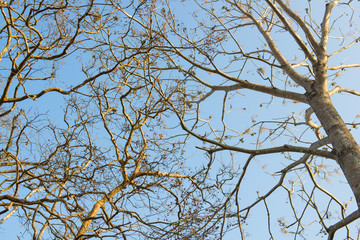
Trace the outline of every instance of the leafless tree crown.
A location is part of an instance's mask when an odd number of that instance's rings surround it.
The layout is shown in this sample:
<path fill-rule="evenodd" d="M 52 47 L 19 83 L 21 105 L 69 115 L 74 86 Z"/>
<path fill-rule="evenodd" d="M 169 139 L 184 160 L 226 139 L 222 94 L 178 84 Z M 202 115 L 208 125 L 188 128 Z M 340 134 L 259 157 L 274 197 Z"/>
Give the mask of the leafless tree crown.
<path fill-rule="evenodd" d="M 0 141 L 0 223 L 7 228 L 11 219 L 18 223 L 17 238 L 52 239 L 221 239 L 236 235 L 239 239 L 314 239 L 318 237 L 356 239 L 360 237 L 358 222 L 360 202 L 360 148 L 356 141 L 360 116 L 357 108 L 359 83 L 357 79 L 359 43 L 359 3 L 354 1 L 213 0 L 176 1 L 164 0 L 127 1 L 113 0 L 31 0 L 0 1 L 1 20 L 0 29 Z"/>

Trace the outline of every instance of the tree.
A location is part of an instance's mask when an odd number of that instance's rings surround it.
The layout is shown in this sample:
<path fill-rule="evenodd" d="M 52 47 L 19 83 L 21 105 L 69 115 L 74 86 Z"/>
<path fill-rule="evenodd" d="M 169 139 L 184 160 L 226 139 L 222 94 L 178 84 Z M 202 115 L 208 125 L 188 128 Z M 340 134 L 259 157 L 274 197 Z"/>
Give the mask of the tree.
<path fill-rule="evenodd" d="M 236 177 L 238 182 L 232 190 L 226 193 L 223 208 L 217 212 L 222 214 L 224 223 L 232 218 L 238 218 L 238 224 L 242 237 L 242 221 L 248 218 L 249 212 L 257 205 L 263 203 L 268 215 L 268 234 L 273 238 L 271 224 L 274 220 L 268 206 L 274 193 L 283 190 L 288 193 L 287 199 L 292 213 L 291 222 L 287 223 L 282 219 L 278 220 L 283 232 L 291 232 L 295 235 L 301 235 L 305 230 L 305 216 L 309 208 L 313 208 L 316 217 L 311 220 L 319 223 L 321 232 L 327 233 L 331 240 L 336 230 L 347 225 L 359 217 L 358 207 L 360 206 L 359 185 L 359 169 L 360 149 L 350 130 L 358 125 L 354 122 L 345 123 L 332 102 L 331 96 L 343 92 L 359 96 L 359 92 L 341 87 L 334 81 L 348 69 L 359 67 L 356 63 L 343 63 L 337 56 L 355 46 L 359 40 L 354 17 L 358 8 L 351 2 L 329 1 L 324 7 L 324 12 L 319 19 L 319 3 L 275 0 L 255 1 L 228 1 L 196 1 L 198 8 L 193 15 L 199 25 L 190 28 L 175 21 L 176 17 L 170 8 L 162 11 L 163 18 L 170 30 L 161 33 L 166 40 L 165 46 L 158 46 L 165 52 L 168 62 L 188 78 L 184 103 L 188 105 L 180 109 L 172 107 L 180 120 L 182 128 L 190 135 L 204 142 L 203 150 L 209 155 L 211 165 L 216 153 L 228 151 L 230 155 L 236 153 L 245 153 L 249 156 L 241 171 L 233 171 L 232 179 Z M 280 168 L 270 173 L 277 174 L 277 180 L 273 187 L 262 189 L 252 203 L 244 206 L 240 201 L 244 177 L 250 174 L 248 168 L 255 157 L 271 153 L 283 153 L 282 167 L 272 161 L 273 169 Z M 341 169 L 355 197 L 356 209 L 352 214 L 345 213 L 347 207 L 342 200 L 323 187 L 324 181 L 330 177 L 331 171 L 325 169 L 328 164 Z M 231 112 L 247 105 L 254 106 L 233 93 L 237 91 L 243 95 L 255 94 L 260 99 L 265 95 L 271 96 L 260 101 L 258 106 L 276 111 L 276 120 L 268 118 L 269 114 L 265 109 L 261 119 L 253 117 L 251 125 L 240 123 L 246 116 L 240 120 L 232 121 L 231 117 L 242 116 Z M 212 95 L 223 91 L 223 101 L 217 105 L 221 109 L 215 119 L 213 115 L 208 117 L 202 111 L 208 101 L 215 101 Z M 278 110 L 280 104 L 279 99 L 294 106 L 284 108 L 285 118 L 280 118 Z M 336 223 L 328 220 L 336 207 L 340 213 L 340 221 Z M 277 139 L 285 145 L 271 147 L 271 142 Z M 306 112 L 298 111 L 297 103 L 307 107 Z M 337 166 L 327 160 L 325 165 L 323 158 L 336 160 Z M 300 209 L 294 198 L 305 203 Z M 249 141 L 255 143 L 251 148 L 243 143 Z M 305 174 L 312 183 L 304 183 Z M 292 152 L 304 153 L 303 156 L 289 154 Z M 213 112 L 217 104 L 211 103 Z M 326 200 L 318 196 L 322 194 L 326 196 Z M 297 145 L 287 145 L 290 141 Z M 312 122 L 315 115 L 318 121 Z M 335 7 L 339 10 L 333 14 Z M 313 130 L 311 135 L 307 129 Z M 353 118 L 358 114 L 354 111 Z M 254 110 L 260 115 L 260 110 Z M 173 101 L 169 100 L 171 106 Z"/>
<path fill-rule="evenodd" d="M 0 33 L 3 40 L 1 53 L 2 67 L 1 123 L 2 128 L 1 173 L 1 223 L 16 215 L 27 228 L 23 230 L 35 239 L 55 238 L 64 239 L 108 238 L 161 239 L 220 239 L 236 228 L 240 237 L 295 238 L 324 235 L 333 240 L 336 231 L 345 227 L 338 235 L 350 239 L 359 234 L 352 222 L 359 218 L 360 194 L 360 149 L 354 138 L 358 123 L 356 110 L 351 114 L 352 121 L 344 120 L 332 101 L 340 93 L 347 93 L 355 99 L 360 93 L 336 83 L 360 64 L 344 62 L 340 54 L 351 57 L 351 49 L 356 50 L 359 38 L 356 23 L 358 4 L 351 1 L 330 1 L 326 4 L 312 1 L 253 0 L 189 1 L 48 1 L 1 1 L 1 9 L 4 25 Z M 253 221 L 261 231 L 252 230 Z"/>
<path fill-rule="evenodd" d="M 23 236 L 17 233 L 19 238 L 47 239 L 128 238 L 149 238 L 160 239 L 175 235 L 186 236 L 190 229 L 181 229 L 189 215 L 188 209 L 176 210 L 185 197 L 179 197 L 180 181 L 193 181 L 182 168 L 181 143 L 165 139 L 161 133 L 164 128 L 161 117 L 169 108 L 159 95 L 155 93 L 149 67 L 155 56 L 150 55 L 151 42 L 145 41 L 149 33 L 133 17 L 142 15 L 144 3 L 133 1 L 17 1 L 1 2 L 3 25 L 1 32 L 3 42 L 1 54 L 2 59 L 1 134 L 2 145 L 1 154 L 1 205 L 2 223 L 17 215 L 21 224 L 25 226 Z M 169 89 L 168 95 L 177 93 Z M 181 223 L 174 216 L 184 219 Z"/>

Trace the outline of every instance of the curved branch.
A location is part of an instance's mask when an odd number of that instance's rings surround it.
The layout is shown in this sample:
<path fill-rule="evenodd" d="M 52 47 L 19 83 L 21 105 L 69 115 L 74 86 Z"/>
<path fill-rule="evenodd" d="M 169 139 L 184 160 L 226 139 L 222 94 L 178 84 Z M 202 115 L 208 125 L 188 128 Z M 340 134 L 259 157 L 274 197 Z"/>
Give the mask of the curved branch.
<path fill-rule="evenodd" d="M 329 59 L 330 58 L 339 53 L 349 48 L 354 44 L 359 42 L 360 40 L 360 38 L 358 38 L 352 41 L 352 42 L 345 46 L 341 48 L 329 55 Z"/>
<path fill-rule="evenodd" d="M 341 228 L 360 218 L 360 211 L 358 210 L 356 210 L 344 219 L 340 221 L 326 229 L 329 235 L 328 238 L 328 240 L 333 240 L 334 238 L 335 232 Z"/>
<path fill-rule="evenodd" d="M 291 65 L 289 63 L 284 56 L 283 56 L 268 32 L 263 28 L 261 23 L 256 20 L 254 16 L 244 9 L 238 4 L 236 4 L 237 8 L 248 18 L 252 20 L 257 27 L 259 31 L 266 41 L 270 48 L 273 54 L 276 59 L 282 66 L 285 71 L 294 82 L 301 86 L 307 91 L 311 91 L 312 80 L 307 78 L 303 76 L 293 69 Z"/>
<path fill-rule="evenodd" d="M 260 149 L 250 149 L 237 147 L 224 144 L 208 139 L 202 137 L 193 133 L 189 133 L 196 137 L 199 137 L 200 140 L 211 143 L 215 145 L 220 146 L 219 148 L 209 149 L 198 147 L 196 148 L 201 149 L 207 151 L 209 154 L 220 151 L 228 150 L 233 151 L 250 154 L 255 155 L 253 156 L 260 155 L 276 153 L 293 152 L 309 154 L 323 157 L 332 159 L 336 159 L 336 154 L 335 156 L 332 152 L 314 149 L 309 148 L 305 147 L 301 147 L 289 145 L 286 144 L 282 146 L 270 148 Z"/>
<path fill-rule="evenodd" d="M 338 86 L 337 85 L 334 89 L 329 92 L 330 96 L 331 96 L 336 93 L 339 92 L 339 93 L 343 92 L 351 94 L 358 96 L 360 96 L 360 92 L 350 89 L 345 88 Z"/>
<path fill-rule="evenodd" d="M 309 29 L 306 25 L 305 21 L 298 15 L 293 11 L 281 0 L 276 0 L 276 1 L 282 8 L 292 19 L 296 21 L 296 22 L 301 28 L 305 34 L 310 43 L 316 54 L 319 52 L 319 45 L 318 43 Z"/>
<path fill-rule="evenodd" d="M 199 82 L 215 91 L 218 90 L 228 90 L 229 91 L 243 88 L 252 90 L 272 95 L 273 96 L 294 100 L 305 103 L 307 103 L 307 99 L 306 99 L 305 95 L 298 93 L 279 89 L 274 87 L 270 87 L 262 85 L 249 82 L 250 81 L 240 79 L 227 74 L 223 72 L 218 69 L 214 69 L 206 67 L 200 64 L 193 61 L 186 56 L 177 48 L 170 42 L 168 42 L 173 49 L 166 51 L 173 51 L 185 60 L 191 64 L 197 67 L 202 70 L 216 74 L 217 74 L 227 79 L 238 83 L 230 86 L 214 86 L 207 83 L 203 81 L 198 77 L 190 72 L 187 71 L 179 66 L 177 66 L 181 71 L 185 72 L 190 75 L 194 78 Z"/>
<path fill-rule="evenodd" d="M 279 10 L 271 1 L 267 0 L 266 1 L 273 10 L 284 25 L 287 31 L 289 31 L 289 32 L 300 47 L 306 56 L 311 62 L 313 64 L 315 64 L 317 60 L 316 59 L 312 53 L 307 47 L 306 45 L 300 37 L 299 35 L 292 27 L 281 12 Z"/>

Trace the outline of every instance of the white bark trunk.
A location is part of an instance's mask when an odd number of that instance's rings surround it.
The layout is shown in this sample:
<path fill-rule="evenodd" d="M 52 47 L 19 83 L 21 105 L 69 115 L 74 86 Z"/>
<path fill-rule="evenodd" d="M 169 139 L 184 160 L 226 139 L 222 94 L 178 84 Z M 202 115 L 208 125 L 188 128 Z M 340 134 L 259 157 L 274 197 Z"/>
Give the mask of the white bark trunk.
<path fill-rule="evenodd" d="M 332 103 L 330 97 L 327 93 L 325 94 L 316 93 L 307 95 L 308 101 L 330 139 L 338 159 L 341 168 L 355 196 L 357 203 L 359 209 L 360 207 L 360 148 L 344 122 Z"/>

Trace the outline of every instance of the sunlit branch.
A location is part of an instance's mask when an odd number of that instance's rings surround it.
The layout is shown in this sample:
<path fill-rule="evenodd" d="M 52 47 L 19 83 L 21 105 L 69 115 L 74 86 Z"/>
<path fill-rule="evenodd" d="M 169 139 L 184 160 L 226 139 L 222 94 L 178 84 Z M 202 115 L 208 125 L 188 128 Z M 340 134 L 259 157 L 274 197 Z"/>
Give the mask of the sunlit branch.
<path fill-rule="evenodd" d="M 236 4 L 237 7 L 241 12 L 255 23 L 259 31 L 262 35 L 271 49 L 274 56 L 277 60 L 282 66 L 285 71 L 293 81 L 303 87 L 307 91 L 311 90 L 311 88 L 312 80 L 309 79 L 301 75 L 292 68 L 292 67 L 285 58 L 277 47 L 274 41 L 271 37 L 269 33 L 263 28 L 261 23 L 256 20 L 254 16 L 249 13 L 238 4 Z"/>
<path fill-rule="evenodd" d="M 188 133 L 200 140 L 216 145 L 221 148 L 209 149 L 205 149 L 210 153 L 220 151 L 229 150 L 234 151 L 256 155 L 275 153 L 292 152 L 307 153 L 333 159 L 336 159 L 336 157 L 333 153 L 326 151 L 319 150 L 315 150 L 304 147 L 293 146 L 289 145 L 285 145 L 281 147 L 277 147 L 265 149 L 258 149 L 254 150 L 243 148 L 233 146 L 224 144 L 207 138 L 197 134 L 187 128 L 185 123 L 181 116 L 176 112 L 181 124 L 181 127 Z M 170 103 L 173 107 L 175 111 L 175 108 L 172 103 Z"/>
<path fill-rule="evenodd" d="M 270 87 L 258 84 L 252 83 L 249 81 L 240 79 L 227 74 L 222 71 L 218 69 L 212 69 L 204 66 L 191 60 L 186 56 L 179 50 L 174 46 L 173 46 L 176 53 L 180 55 L 183 59 L 187 61 L 193 65 L 205 71 L 220 75 L 221 76 L 234 82 L 237 82 L 238 84 L 230 86 L 214 86 L 206 83 L 194 74 L 183 69 L 179 66 L 180 69 L 190 75 L 198 81 L 204 85 L 209 87 L 215 91 L 218 90 L 228 88 L 228 91 L 230 91 L 243 88 L 253 90 L 264 93 L 279 97 L 295 100 L 301 102 L 307 103 L 306 97 L 304 95 L 297 93 L 279 89 L 274 87 Z"/>
<path fill-rule="evenodd" d="M 360 67 L 360 64 L 347 64 L 345 65 L 331 66 L 326 69 L 331 70 L 345 69 L 350 68 Z"/>
<path fill-rule="evenodd" d="M 276 1 L 285 11 L 291 18 L 295 20 L 298 25 L 299 23 L 299 25 L 304 32 L 311 45 L 315 52 L 316 53 L 318 54 L 320 50 L 319 47 L 319 45 L 315 38 L 308 27 L 307 28 L 307 23 L 298 15 L 293 11 L 281 0 L 276 0 Z"/>
<path fill-rule="evenodd" d="M 358 96 L 360 96 L 360 92 L 350 89 L 345 88 L 338 86 L 337 86 L 328 93 L 331 95 L 332 95 L 338 92 L 340 93 L 343 92 Z"/>
<path fill-rule="evenodd" d="M 339 0 L 332 0 L 331 2 L 326 4 L 326 9 L 324 15 L 323 20 L 321 24 L 321 29 L 322 27 L 320 46 L 323 50 L 324 52 L 326 49 L 328 44 L 329 32 L 329 22 L 331 13 L 333 8 L 338 4 Z M 323 57 L 322 55 L 321 58 Z"/>
<path fill-rule="evenodd" d="M 360 38 L 358 38 L 356 39 L 347 45 L 341 48 L 329 55 L 329 59 L 330 58 L 343 51 L 349 48 L 356 43 L 358 43 L 360 40 Z M 334 70 L 329 68 L 328 68 L 330 70 Z"/>
<path fill-rule="evenodd" d="M 306 45 L 295 30 L 293 28 L 283 15 L 279 10 L 270 0 L 265 0 L 274 11 L 278 17 L 282 22 L 284 25 L 286 30 L 289 31 L 289 32 L 300 47 L 304 53 L 306 57 L 310 60 L 312 64 L 316 64 L 316 60 L 312 53 L 307 47 Z M 291 11 L 288 8 L 289 12 Z M 305 31 L 308 32 L 309 32 L 309 30 Z M 283 1 L 279 1 L 277 2 L 281 2 Z M 311 35 L 309 35 L 310 37 L 311 39 Z M 303 26 L 305 26 L 304 23 Z"/>
<path fill-rule="evenodd" d="M 360 211 L 358 210 L 355 211 L 349 215 L 344 219 L 340 221 L 326 229 L 329 235 L 328 236 L 328 240 L 333 240 L 334 238 L 335 232 L 341 228 L 360 218 Z"/>

